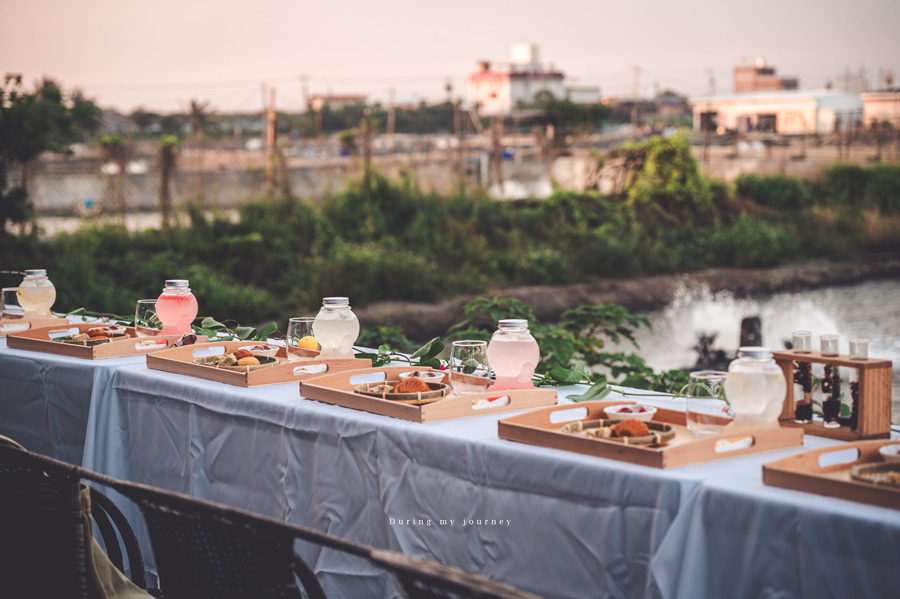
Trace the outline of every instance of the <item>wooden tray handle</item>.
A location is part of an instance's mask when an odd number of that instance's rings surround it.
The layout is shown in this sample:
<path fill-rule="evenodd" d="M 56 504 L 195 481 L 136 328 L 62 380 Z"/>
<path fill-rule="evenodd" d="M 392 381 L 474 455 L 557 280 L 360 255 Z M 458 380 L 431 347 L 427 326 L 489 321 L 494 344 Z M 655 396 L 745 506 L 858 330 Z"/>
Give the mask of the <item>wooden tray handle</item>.
<path fill-rule="evenodd" d="M 824 473 L 848 469 L 855 465 L 865 463 L 880 462 L 882 458 L 878 453 L 880 446 L 896 443 L 896 441 L 886 440 L 877 440 L 873 441 L 864 441 L 835 445 L 808 451 L 771 464 L 774 466 L 780 463 L 790 464 L 793 469 L 799 468 L 813 473 Z M 834 453 L 847 452 L 855 450 L 859 453 L 855 459 L 842 461 L 832 464 L 823 466 L 820 461 L 822 457 Z"/>

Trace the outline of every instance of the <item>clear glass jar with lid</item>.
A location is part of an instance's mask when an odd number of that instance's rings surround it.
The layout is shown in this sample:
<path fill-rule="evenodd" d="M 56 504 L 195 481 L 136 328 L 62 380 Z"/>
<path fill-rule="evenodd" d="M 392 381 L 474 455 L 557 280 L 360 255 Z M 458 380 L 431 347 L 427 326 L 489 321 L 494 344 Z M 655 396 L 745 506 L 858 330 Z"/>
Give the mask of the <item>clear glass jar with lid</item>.
<path fill-rule="evenodd" d="M 186 335 L 192 333 L 191 324 L 198 314 L 198 303 L 189 286 L 189 281 L 180 279 L 165 280 L 165 286 L 156 303 L 156 314 L 162 324 L 160 335 Z"/>
<path fill-rule="evenodd" d="M 356 316 L 352 311 L 347 297 L 323 297 L 323 304 L 314 321 L 312 327 L 313 334 L 320 347 L 319 359 L 339 359 L 354 358 L 353 345 L 358 337 L 360 330 L 359 322 Z"/>
<path fill-rule="evenodd" d="M 749 346 L 739 348 L 738 358 L 729 364 L 728 373 L 724 387 L 727 400 L 734 413 L 734 421 L 726 428 L 756 428 L 777 426 L 786 394 L 786 381 L 783 371 L 774 361 L 772 351 L 764 347 Z"/>
<path fill-rule="evenodd" d="M 47 276 L 45 269 L 33 269 L 25 271 L 24 281 L 19 286 L 17 292 L 18 303 L 24 310 L 24 317 L 47 317 L 51 316 L 50 309 L 56 300 L 56 291 L 54 286 Z"/>
<path fill-rule="evenodd" d="M 527 320 L 521 319 L 503 319 L 498 321 L 498 329 L 494 332 L 487 348 L 487 359 L 495 375 L 495 380 L 491 388 L 499 390 L 510 389 L 524 389 L 533 388 L 532 378 L 536 367 L 540 359 L 539 345 L 530 333 Z"/>

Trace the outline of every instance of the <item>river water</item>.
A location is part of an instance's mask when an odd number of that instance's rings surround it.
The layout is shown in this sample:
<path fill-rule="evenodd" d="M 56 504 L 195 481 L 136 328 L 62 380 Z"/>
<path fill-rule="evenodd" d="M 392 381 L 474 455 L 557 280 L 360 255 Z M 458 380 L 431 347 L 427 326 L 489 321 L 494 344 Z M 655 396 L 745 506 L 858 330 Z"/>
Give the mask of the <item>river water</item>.
<path fill-rule="evenodd" d="M 893 361 L 892 422 L 900 424 L 900 280 L 881 280 L 846 286 L 776 294 L 764 297 L 738 299 L 728 293 L 711 294 L 708 289 L 680 289 L 672 303 L 663 309 L 644 314 L 651 321 L 651 329 L 641 328 L 635 336 L 641 348 L 637 350 L 626 344 L 613 345 L 610 350 L 635 351 L 656 369 L 691 368 L 697 361 L 696 345 L 699 335 L 716 335 L 712 348 L 724 350 L 729 356 L 735 356 L 739 343 L 742 318 L 757 316 L 762 320 L 762 345 L 775 349 L 783 349 L 795 330 L 812 331 L 814 351 L 819 349 L 819 335 L 832 333 L 840 335 L 840 353 L 848 354 L 848 339 L 858 337 L 869 338 L 869 356 Z"/>

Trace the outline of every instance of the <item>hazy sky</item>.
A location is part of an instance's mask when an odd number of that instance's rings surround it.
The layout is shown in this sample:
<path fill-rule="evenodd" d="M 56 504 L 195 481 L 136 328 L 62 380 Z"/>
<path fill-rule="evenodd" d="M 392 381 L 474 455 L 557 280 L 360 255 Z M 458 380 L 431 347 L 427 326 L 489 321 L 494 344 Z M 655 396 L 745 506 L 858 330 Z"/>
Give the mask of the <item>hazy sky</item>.
<path fill-rule="evenodd" d="M 0 0 L 0 71 L 22 73 L 29 85 L 44 74 L 57 80 L 65 89 L 80 88 L 99 104 L 129 112 L 137 106 L 164 111 L 181 111 L 193 98 L 210 101 L 217 111 L 261 109 L 264 83 L 276 87 L 279 110 L 301 110 L 303 96 L 300 75 L 307 75 L 309 93 L 364 93 L 386 99 L 392 88 L 397 98 L 443 99 L 448 78 L 453 82 L 453 95 L 467 98 L 466 78 L 479 59 L 508 62 L 510 43 L 524 41 L 539 44 L 542 61 L 563 71 L 576 84 L 597 85 L 605 95 L 631 94 L 637 78 L 641 93 L 650 95 L 655 85 L 688 94 L 705 94 L 713 76 L 717 93 L 731 91 L 733 66 L 762 56 L 783 75 L 798 75 L 802 88 L 816 88 L 841 77 L 849 67 L 857 76 L 862 68 L 874 86 L 881 69 L 893 70 L 895 86 L 900 82 L 900 0 L 641 0 L 636 2 L 587 0 L 525 0 L 377 1 L 221 0 L 209 3 L 189 0 Z"/>

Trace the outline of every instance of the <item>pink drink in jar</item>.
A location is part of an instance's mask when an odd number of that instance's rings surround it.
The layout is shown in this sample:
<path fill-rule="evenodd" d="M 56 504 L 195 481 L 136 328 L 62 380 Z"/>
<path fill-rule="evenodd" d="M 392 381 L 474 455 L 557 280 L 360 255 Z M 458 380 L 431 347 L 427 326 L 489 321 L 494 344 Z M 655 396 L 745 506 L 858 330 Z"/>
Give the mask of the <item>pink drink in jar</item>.
<path fill-rule="evenodd" d="M 491 388 L 493 390 L 525 389 L 533 388 L 532 377 L 540 357 L 539 347 L 536 341 L 529 331 L 527 321 L 523 319 L 506 319 L 498 321 L 499 328 L 494 334 L 487 348 L 487 359 L 495 375 L 495 381 Z"/>
<path fill-rule="evenodd" d="M 163 325 L 160 334 L 165 335 L 184 335 L 192 333 L 191 324 L 198 314 L 198 304 L 188 285 L 188 280 L 167 280 L 165 288 L 156 303 L 156 313 Z"/>

